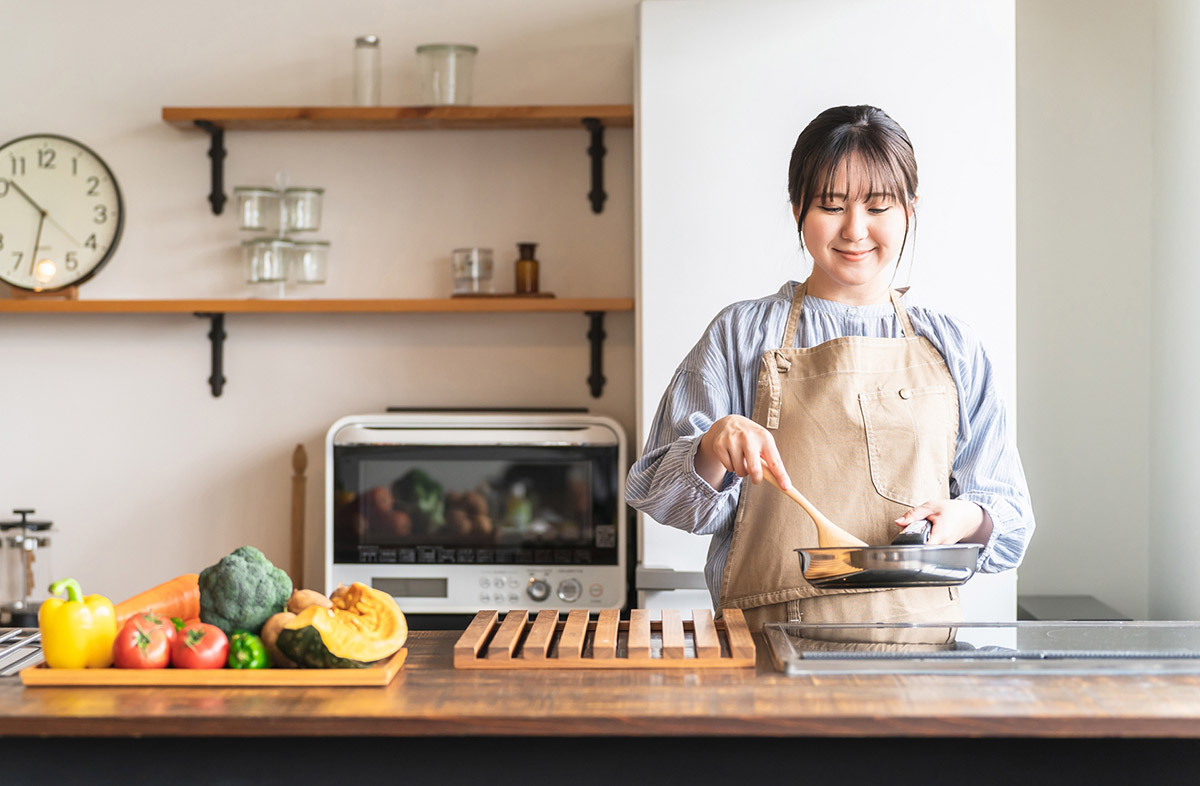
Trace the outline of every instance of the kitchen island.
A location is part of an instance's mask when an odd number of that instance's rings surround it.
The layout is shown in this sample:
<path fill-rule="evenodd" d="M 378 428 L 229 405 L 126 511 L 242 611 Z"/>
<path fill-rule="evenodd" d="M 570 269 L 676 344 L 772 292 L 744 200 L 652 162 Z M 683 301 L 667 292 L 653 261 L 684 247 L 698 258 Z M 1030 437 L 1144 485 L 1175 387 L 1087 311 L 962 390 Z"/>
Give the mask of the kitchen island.
<path fill-rule="evenodd" d="M 1062 775 L 1067 766 L 1096 783 L 1123 776 L 1127 782 L 1190 782 L 1200 762 L 1200 676 L 991 676 L 922 675 L 787 677 L 773 670 L 761 639 L 757 668 L 736 670 L 454 670 L 451 651 L 458 632 L 417 630 L 410 638 L 408 659 L 399 676 L 386 688 L 203 689 L 25 688 L 15 679 L 0 680 L 0 762 L 28 778 L 57 772 L 68 782 L 80 758 L 53 753 L 64 749 L 147 766 L 172 766 L 172 783 L 211 783 L 238 766 L 254 773 L 253 783 L 295 783 L 367 773 L 392 774 L 417 783 L 471 778 L 492 784 L 568 779 L 574 783 L 726 781 L 749 773 L 842 780 L 852 770 L 879 783 L 960 782 L 968 772 L 971 783 L 1038 782 L 1037 773 Z M 129 769 L 88 769 L 88 783 L 131 782 Z"/>

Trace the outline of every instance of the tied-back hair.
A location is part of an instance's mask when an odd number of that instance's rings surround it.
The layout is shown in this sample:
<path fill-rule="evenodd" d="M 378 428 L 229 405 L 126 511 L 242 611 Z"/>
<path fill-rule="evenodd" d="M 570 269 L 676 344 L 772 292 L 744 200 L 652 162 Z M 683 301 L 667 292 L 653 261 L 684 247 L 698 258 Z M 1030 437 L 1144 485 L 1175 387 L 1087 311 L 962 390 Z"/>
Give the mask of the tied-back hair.
<path fill-rule="evenodd" d="M 905 235 L 898 258 L 902 257 L 909 230 L 908 211 L 917 193 L 918 180 L 916 160 L 912 144 L 903 128 L 881 109 L 867 105 L 833 107 L 822 112 L 808 124 L 800 134 L 794 147 L 789 165 L 788 192 L 792 205 L 799 207 L 798 232 L 815 198 L 827 199 L 838 190 L 833 180 L 844 162 L 847 181 L 844 192 L 850 197 L 849 179 L 852 165 L 859 166 L 867 174 L 867 194 L 882 194 L 897 201 L 905 211 Z"/>

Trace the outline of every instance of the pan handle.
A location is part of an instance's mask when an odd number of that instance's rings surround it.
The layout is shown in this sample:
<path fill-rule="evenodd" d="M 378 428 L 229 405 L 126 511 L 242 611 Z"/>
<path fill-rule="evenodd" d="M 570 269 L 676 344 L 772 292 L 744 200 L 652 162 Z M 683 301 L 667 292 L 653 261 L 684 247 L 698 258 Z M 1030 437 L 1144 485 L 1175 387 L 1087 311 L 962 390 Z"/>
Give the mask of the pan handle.
<path fill-rule="evenodd" d="M 915 545 L 922 546 L 927 544 L 930 535 L 931 523 L 928 519 L 922 519 L 913 522 L 905 527 L 891 542 L 891 545 Z"/>

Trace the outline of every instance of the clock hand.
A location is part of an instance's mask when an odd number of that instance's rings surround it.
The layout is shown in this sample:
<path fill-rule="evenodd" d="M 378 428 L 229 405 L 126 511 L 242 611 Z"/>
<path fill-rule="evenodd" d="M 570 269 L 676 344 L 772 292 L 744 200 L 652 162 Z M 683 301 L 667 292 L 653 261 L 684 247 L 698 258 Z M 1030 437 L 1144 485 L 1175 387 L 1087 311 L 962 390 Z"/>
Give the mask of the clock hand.
<path fill-rule="evenodd" d="M 31 266 L 30 275 L 35 275 L 35 270 L 37 262 L 37 251 L 40 244 L 40 237 L 46 216 L 46 211 L 39 210 L 40 214 L 39 219 L 39 223 L 33 249 L 33 253 L 31 257 Z"/>
<path fill-rule="evenodd" d="M 10 179 L 8 183 L 20 193 L 23 197 L 25 199 L 41 213 L 45 214 L 46 211 L 27 194 L 15 181 Z"/>
<path fill-rule="evenodd" d="M 9 184 L 18 191 L 21 195 L 70 240 L 77 246 L 82 246 L 82 243 L 75 238 L 45 210 L 37 203 L 13 180 L 8 180 Z"/>
<path fill-rule="evenodd" d="M 77 246 L 81 246 L 84 245 L 77 240 L 60 224 L 47 212 L 43 212 L 44 216 L 48 220 L 64 235 Z"/>

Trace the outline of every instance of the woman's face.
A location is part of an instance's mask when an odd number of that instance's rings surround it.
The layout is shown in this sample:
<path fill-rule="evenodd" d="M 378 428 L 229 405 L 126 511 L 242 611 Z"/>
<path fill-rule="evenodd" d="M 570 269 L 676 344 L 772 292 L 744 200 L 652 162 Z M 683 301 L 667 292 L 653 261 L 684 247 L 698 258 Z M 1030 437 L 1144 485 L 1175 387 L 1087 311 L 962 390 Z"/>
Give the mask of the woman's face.
<path fill-rule="evenodd" d="M 804 219 L 802 228 L 804 244 L 815 262 L 807 291 L 818 297 L 853 304 L 885 302 L 888 298 L 891 266 L 897 259 L 904 244 L 907 220 L 912 214 L 912 207 L 883 194 L 868 194 L 868 177 L 859 164 L 842 162 L 832 181 L 834 194 L 815 196 Z M 799 220 L 799 206 L 793 206 L 794 216 Z"/>

